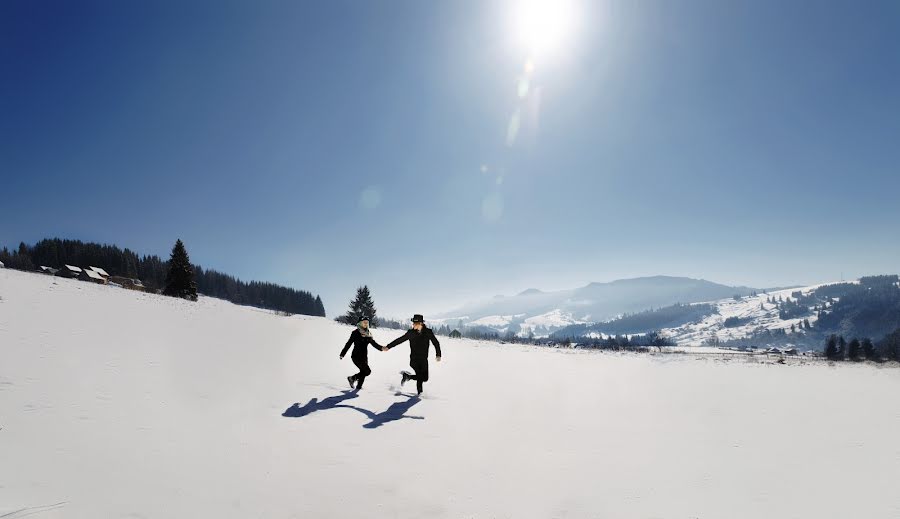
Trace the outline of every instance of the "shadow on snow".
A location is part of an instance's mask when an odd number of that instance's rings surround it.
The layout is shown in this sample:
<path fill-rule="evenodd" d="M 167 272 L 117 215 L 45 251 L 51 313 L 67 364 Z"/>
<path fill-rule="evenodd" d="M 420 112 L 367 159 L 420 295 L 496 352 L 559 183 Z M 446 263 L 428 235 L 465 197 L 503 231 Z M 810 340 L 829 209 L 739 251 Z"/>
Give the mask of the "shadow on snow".
<path fill-rule="evenodd" d="M 316 412 L 330 409 L 343 408 L 352 409 L 365 415 L 370 421 L 362 426 L 366 429 L 372 429 L 377 428 L 387 423 L 405 418 L 420 420 L 425 418 L 421 416 L 411 416 L 405 415 L 412 407 L 421 401 L 418 396 L 409 396 L 406 400 L 395 402 L 385 410 L 378 413 L 356 406 L 344 403 L 358 397 L 358 392 L 350 390 L 343 390 L 341 394 L 325 398 L 320 401 L 316 398 L 312 398 L 308 403 L 302 406 L 298 403 L 294 404 L 284 412 L 281 416 L 293 418 L 300 418 Z"/>

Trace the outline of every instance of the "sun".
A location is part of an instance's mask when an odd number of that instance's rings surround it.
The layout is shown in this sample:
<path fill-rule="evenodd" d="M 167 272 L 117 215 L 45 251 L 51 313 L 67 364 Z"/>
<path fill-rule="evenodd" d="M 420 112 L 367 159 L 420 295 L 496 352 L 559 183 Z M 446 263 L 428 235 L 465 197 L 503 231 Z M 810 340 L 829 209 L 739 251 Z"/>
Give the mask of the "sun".
<path fill-rule="evenodd" d="M 514 36 L 518 45 L 524 48 L 530 57 L 535 59 L 547 57 L 565 50 L 574 31 L 577 19 L 577 9 L 572 0 L 514 0 L 511 6 L 514 11 L 513 26 Z"/>

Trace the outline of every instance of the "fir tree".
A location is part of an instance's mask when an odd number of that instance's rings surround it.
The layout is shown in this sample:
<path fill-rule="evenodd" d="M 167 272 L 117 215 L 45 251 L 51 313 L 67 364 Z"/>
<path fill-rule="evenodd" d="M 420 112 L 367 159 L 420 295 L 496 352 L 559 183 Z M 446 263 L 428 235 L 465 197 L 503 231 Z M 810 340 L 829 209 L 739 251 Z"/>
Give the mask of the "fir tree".
<path fill-rule="evenodd" d="M 166 279 L 166 284 L 163 293 L 169 296 L 179 297 L 195 301 L 197 300 L 197 285 L 194 279 L 194 270 L 190 263 L 187 251 L 182 241 L 178 239 L 175 244 L 172 251 L 169 263 L 169 269 Z"/>
<path fill-rule="evenodd" d="M 864 358 L 868 360 L 877 360 L 877 356 L 875 348 L 873 342 L 868 338 L 864 338 L 861 344 Z"/>
<path fill-rule="evenodd" d="M 856 337 L 850 341 L 848 348 L 848 356 L 850 360 L 855 361 L 860 360 L 861 346 L 860 342 Z"/>
<path fill-rule="evenodd" d="M 373 328 L 377 327 L 376 310 L 369 291 L 368 287 L 365 285 L 358 289 L 355 299 L 350 302 L 348 311 L 340 320 L 348 324 L 354 324 L 358 323 L 361 317 L 365 316 L 369 318 L 370 326 Z"/>
<path fill-rule="evenodd" d="M 827 340 L 825 348 L 824 353 L 827 359 L 832 360 L 837 360 L 838 351 L 837 344 L 837 338 L 835 335 L 831 335 Z"/>
<path fill-rule="evenodd" d="M 317 294 L 315 301 L 315 315 L 322 316 L 324 317 L 326 315 L 323 302 L 322 302 L 321 298 Z"/>

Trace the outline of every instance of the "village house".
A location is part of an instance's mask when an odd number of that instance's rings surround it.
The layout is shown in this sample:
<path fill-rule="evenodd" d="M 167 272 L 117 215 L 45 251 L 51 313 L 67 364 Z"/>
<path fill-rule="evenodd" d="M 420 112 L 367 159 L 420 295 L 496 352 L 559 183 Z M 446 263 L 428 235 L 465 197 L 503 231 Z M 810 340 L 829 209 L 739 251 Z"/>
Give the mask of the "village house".
<path fill-rule="evenodd" d="M 110 283 L 111 283 L 123 288 L 140 291 L 145 291 L 145 288 L 142 283 L 139 279 L 129 278 L 121 276 L 110 276 L 108 279 Z"/>
<path fill-rule="evenodd" d="M 110 277 L 108 273 L 103 269 L 98 267 L 90 266 L 89 269 L 92 270 L 104 278 L 108 280 L 109 276 Z"/>
<path fill-rule="evenodd" d="M 78 278 L 83 281 L 88 281 L 93 282 L 99 284 L 106 284 L 107 282 L 106 278 L 105 278 L 95 271 L 91 269 L 83 269 L 81 273 Z"/>
<path fill-rule="evenodd" d="M 57 271 L 56 276 L 70 278 L 77 278 L 82 274 L 82 269 L 78 267 L 66 264 L 61 268 Z"/>

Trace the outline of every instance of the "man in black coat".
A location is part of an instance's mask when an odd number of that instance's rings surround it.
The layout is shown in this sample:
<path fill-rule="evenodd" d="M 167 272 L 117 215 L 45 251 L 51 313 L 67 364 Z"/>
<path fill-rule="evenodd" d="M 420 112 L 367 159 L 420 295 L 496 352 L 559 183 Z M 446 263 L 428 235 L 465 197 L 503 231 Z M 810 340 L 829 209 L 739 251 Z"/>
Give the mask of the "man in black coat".
<path fill-rule="evenodd" d="M 357 328 L 352 333 L 340 354 L 342 360 L 352 343 L 353 349 L 351 356 L 351 360 L 360 370 L 358 374 L 346 377 L 352 389 L 356 382 L 356 389 L 361 389 L 363 385 L 365 378 L 371 374 L 371 370 L 368 365 L 367 354 L 367 347 L 370 343 L 376 349 L 387 351 L 375 342 L 370 330 L 368 317 L 363 316 L 358 323 Z"/>
<path fill-rule="evenodd" d="M 413 328 L 405 334 L 391 342 L 382 349 L 386 351 L 403 342 L 408 340 L 410 344 L 410 366 L 413 370 L 414 374 L 402 371 L 401 386 L 408 380 L 416 380 L 418 394 L 423 393 L 423 383 L 428 380 L 428 359 L 430 342 L 434 344 L 436 352 L 436 361 L 441 362 L 441 353 L 440 344 L 432 330 L 425 326 L 423 316 L 416 313 L 412 319 Z"/>

